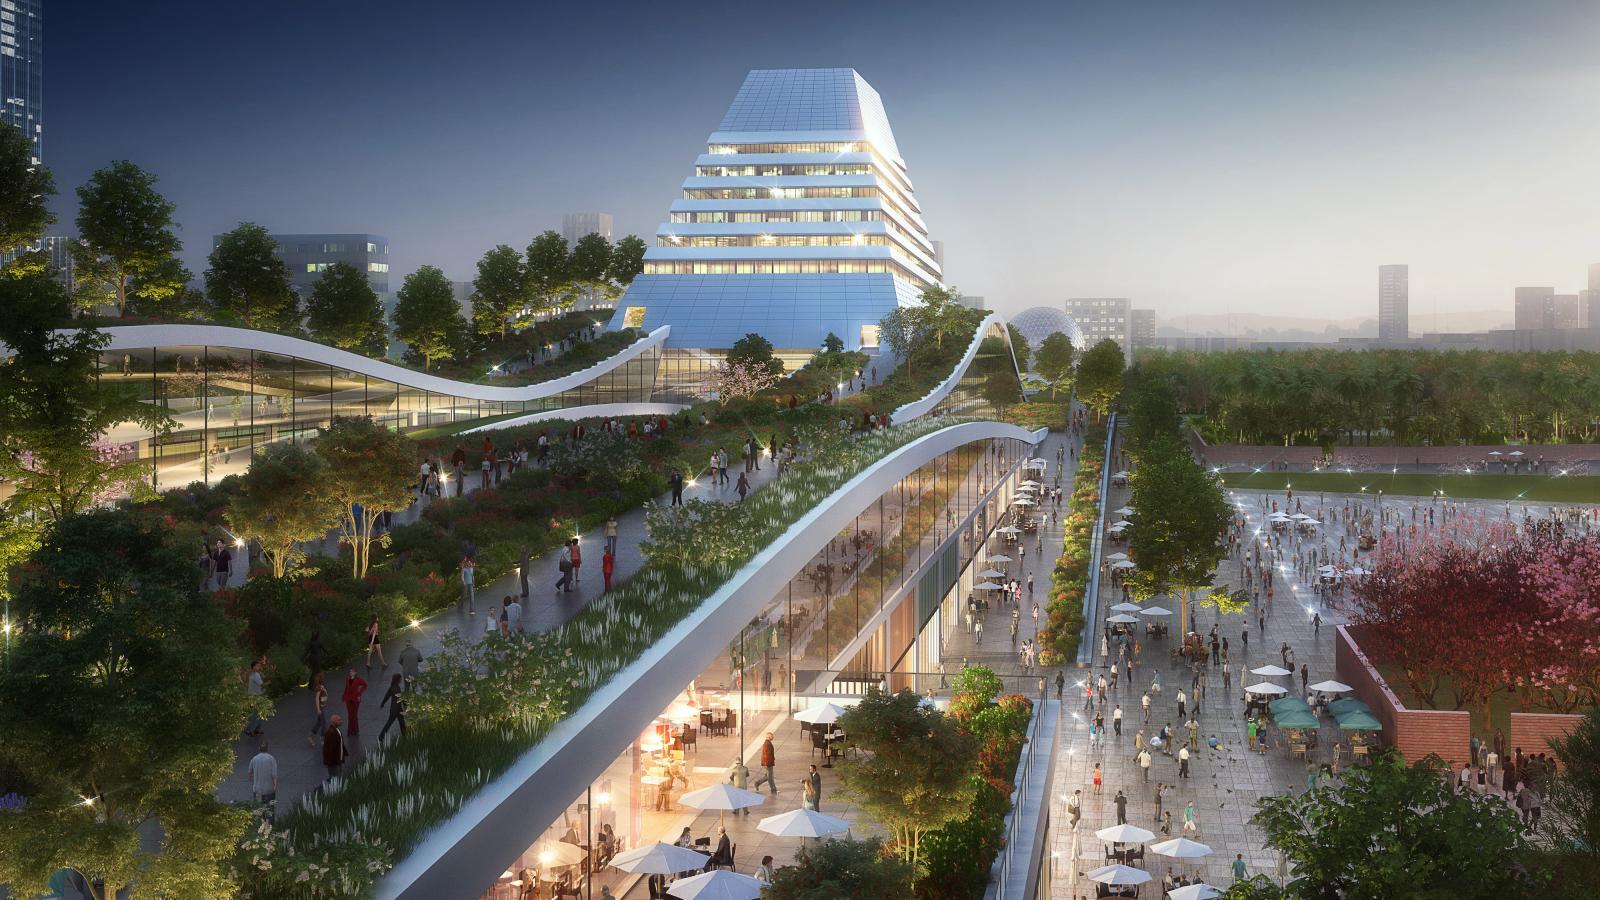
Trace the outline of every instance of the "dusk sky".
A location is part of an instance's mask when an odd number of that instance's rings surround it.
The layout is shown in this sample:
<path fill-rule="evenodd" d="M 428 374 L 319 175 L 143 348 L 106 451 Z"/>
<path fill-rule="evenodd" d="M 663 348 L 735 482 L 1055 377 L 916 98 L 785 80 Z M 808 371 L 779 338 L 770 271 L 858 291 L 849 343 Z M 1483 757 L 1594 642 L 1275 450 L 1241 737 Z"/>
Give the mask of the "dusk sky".
<path fill-rule="evenodd" d="M 124 157 L 153 170 L 178 208 L 187 264 L 202 272 L 212 235 L 246 219 L 283 232 L 369 231 L 388 236 L 397 272 L 431 263 L 464 280 L 492 244 L 522 246 L 569 210 L 611 211 L 619 232 L 651 236 L 749 68 L 853 66 L 881 93 L 933 236 L 947 243 L 947 279 L 1005 313 L 1074 296 L 1128 296 L 1167 319 L 1222 311 L 1329 317 L 1375 315 L 1378 264 L 1410 263 L 1412 314 L 1509 308 L 1515 284 L 1550 284 L 1567 293 L 1582 288 L 1585 266 L 1600 259 L 1600 6 L 1581 0 L 1342 2 L 939 3 L 907 2 L 802 3 L 281 2 L 45 2 L 45 158 L 62 190 L 60 230 L 70 230 L 74 189 L 94 168 Z"/>

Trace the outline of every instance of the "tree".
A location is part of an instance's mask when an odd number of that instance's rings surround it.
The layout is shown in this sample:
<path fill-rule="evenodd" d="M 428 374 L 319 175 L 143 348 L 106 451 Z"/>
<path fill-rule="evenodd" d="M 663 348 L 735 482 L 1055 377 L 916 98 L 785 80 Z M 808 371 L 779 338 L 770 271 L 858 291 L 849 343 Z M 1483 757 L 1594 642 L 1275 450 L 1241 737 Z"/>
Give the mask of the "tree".
<path fill-rule="evenodd" d="M 1034 360 L 1035 371 L 1050 385 L 1052 400 L 1058 387 L 1070 381 L 1072 375 L 1074 351 L 1070 339 L 1062 332 L 1053 332 L 1042 341 Z"/>
<path fill-rule="evenodd" d="M 744 363 L 755 369 L 763 369 L 775 375 L 781 375 L 783 371 L 783 363 L 774 357 L 774 347 L 769 340 L 757 333 L 747 333 L 744 337 L 735 342 L 725 358 L 730 365 Z"/>
<path fill-rule="evenodd" d="M 886 854 L 880 840 L 830 840 L 799 847 L 793 865 L 781 867 L 774 872 L 772 884 L 761 893 L 766 900 L 836 900 L 840 898 L 882 898 L 907 896 L 912 882 L 912 868 L 896 856 Z"/>
<path fill-rule="evenodd" d="M 926 329 L 919 316 L 915 315 L 908 308 L 896 306 L 879 321 L 879 339 L 882 346 L 887 347 L 897 359 L 904 361 L 908 375 L 912 374 L 912 353 L 922 342 L 926 333 Z"/>
<path fill-rule="evenodd" d="M 167 260 L 148 275 L 132 278 L 128 281 L 126 310 L 129 314 L 169 321 L 202 318 L 206 311 L 206 300 L 202 291 L 191 285 L 195 277 L 176 257 Z"/>
<path fill-rule="evenodd" d="M 1139 510 L 1138 524 L 1131 530 L 1130 552 L 1138 567 L 1128 581 L 1143 597 L 1174 591 L 1180 598 L 1180 633 L 1188 633 L 1190 617 L 1190 592 L 1210 587 L 1217 564 L 1227 555 L 1220 539 L 1231 519 L 1232 511 L 1215 477 L 1194 462 L 1185 449 L 1174 443 L 1165 454 L 1143 458 L 1132 480 L 1132 505 Z M 1208 592 L 1208 602 L 1217 602 Z"/>
<path fill-rule="evenodd" d="M 62 285 L 42 271 L 0 280 L 0 342 L 9 348 L 10 358 L 0 368 L 0 474 L 14 489 L 3 505 L 12 530 L 7 533 L 12 539 L 31 532 L 39 522 L 56 522 L 99 501 L 131 492 L 149 472 L 149 465 L 103 437 L 114 427 L 126 423 L 157 433 L 170 426 L 171 419 L 162 409 L 139 400 L 134 388 L 120 381 L 97 378 L 99 354 L 110 338 L 91 327 L 58 333 L 57 327 L 70 313 L 70 301 Z"/>
<path fill-rule="evenodd" d="M 365 576 L 370 564 L 370 551 L 377 519 L 383 512 L 400 510 L 409 505 L 416 466 L 416 448 L 409 439 L 377 423 L 370 417 L 335 419 L 314 441 L 314 450 L 326 465 L 327 496 L 337 505 L 340 533 L 352 549 L 352 574 L 357 580 Z"/>
<path fill-rule="evenodd" d="M 299 298 L 292 289 L 288 269 L 279 255 L 277 245 L 264 226 L 248 222 L 243 222 L 220 237 L 208 258 L 210 267 L 205 274 L 206 291 L 211 305 L 220 313 L 236 318 L 248 327 L 291 333 L 299 331 L 301 317 Z"/>
<path fill-rule="evenodd" d="M 412 354 L 423 359 L 425 369 L 431 369 L 432 361 L 452 359 L 464 350 L 466 328 L 451 286 L 440 269 L 432 266 L 423 266 L 406 277 L 397 295 L 396 304 L 391 317 L 396 337 L 411 348 Z"/>
<path fill-rule="evenodd" d="M 1432 757 L 1408 768 L 1398 753 L 1388 752 L 1375 757 L 1371 765 L 1346 769 L 1340 781 L 1302 793 L 1263 797 L 1251 821 L 1265 833 L 1267 845 L 1286 854 L 1294 868 L 1286 887 L 1292 896 L 1322 900 L 1341 898 L 1446 897 L 1466 899 L 1523 896 L 1534 886 L 1519 864 L 1530 856 L 1516 813 L 1500 798 L 1468 791 L 1456 794 L 1445 775 L 1443 763 Z"/>
<path fill-rule="evenodd" d="M 919 695 L 907 689 L 891 695 L 875 688 L 840 718 L 840 726 L 864 752 L 841 763 L 841 792 L 887 829 L 894 840 L 891 849 L 916 870 L 922 836 L 966 815 L 976 794 L 970 774 L 976 762 L 976 745 L 972 738 L 961 733 L 940 711 L 924 706 Z"/>
<path fill-rule="evenodd" d="M 535 309 L 544 312 L 550 312 L 570 304 L 568 298 L 572 291 L 571 257 L 565 238 L 557 232 L 547 230 L 536 237 L 527 248 L 526 272 L 531 296 Z"/>
<path fill-rule="evenodd" d="M 607 274 L 611 281 L 623 286 L 630 284 L 637 275 L 643 272 L 644 264 L 643 260 L 647 247 L 644 241 L 636 235 L 628 235 L 618 241 L 612 249 L 610 263 Z"/>
<path fill-rule="evenodd" d="M 0 128 L 0 254 L 33 244 L 41 238 L 46 228 L 57 220 L 48 208 L 49 199 L 56 193 L 52 172 L 33 161 L 33 145 L 20 128 Z M 0 271 L 8 271 L 20 265 L 42 266 L 44 260 L 36 258 L 27 263 L 21 257 L 0 264 Z"/>
<path fill-rule="evenodd" d="M 613 248 L 609 241 L 599 233 L 590 233 L 580 238 L 574 246 L 570 260 L 570 272 L 576 290 L 585 295 L 591 304 L 601 301 L 614 302 L 621 290 L 608 278 L 611 266 Z"/>
<path fill-rule="evenodd" d="M 824 353 L 840 353 L 845 349 L 842 339 L 831 331 L 827 335 L 822 343 L 821 348 Z"/>
<path fill-rule="evenodd" d="M 933 339 L 936 346 L 942 348 L 943 336 L 961 334 L 970 323 L 972 311 L 961 305 L 962 296 L 958 290 L 937 285 L 925 289 L 921 295 L 922 306 L 912 308 L 914 313 L 921 321 L 929 337 Z"/>
<path fill-rule="evenodd" d="M 715 391 L 720 406 L 725 406 L 733 400 L 753 397 L 779 381 L 781 376 L 770 368 L 758 363 L 743 360 L 723 363 L 713 366 L 709 373 L 711 389 Z"/>
<path fill-rule="evenodd" d="M 1124 368 L 1124 356 L 1120 347 L 1114 340 L 1104 339 L 1091 346 L 1078 365 L 1077 377 L 1078 393 L 1085 404 L 1091 407 L 1102 418 L 1108 413 L 1121 392 Z"/>
<path fill-rule="evenodd" d="M 1547 838 L 1548 852 L 1556 874 L 1552 884 L 1560 888 L 1560 895 L 1575 898 L 1600 896 L 1600 824 L 1600 710 L 1592 706 L 1571 734 L 1549 742 L 1559 768 L 1545 787 L 1541 834 Z"/>
<path fill-rule="evenodd" d="M 1014 359 L 1019 372 L 1026 373 L 1030 371 L 1030 362 L 1032 354 L 1032 350 L 1026 338 L 1014 325 L 1007 323 L 1007 328 Z"/>
<path fill-rule="evenodd" d="M 984 399 L 1002 415 L 1005 409 L 1022 401 L 1023 397 L 1020 383 L 1015 373 L 1001 371 L 992 373 L 986 377 L 982 388 Z"/>
<path fill-rule="evenodd" d="M 241 481 L 241 489 L 229 498 L 227 518 L 233 531 L 246 539 L 257 541 L 271 564 L 274 578 L 283 578 L 296 555 L 296 543 L 320 539 L 337 520 L 340 511 L 329 494 L 327 483 L 327 467 L 320 455 L 298 444 L 280 442 L 269 446 L 257 453 Z"/>
<path fill-rule="evenodd" d="M 43 890 L 50 876 L 64 867 L 78 871 L 91 886 L 95 900 L 109 900 L 136 882 L 139 897 L 233 897 L 234 889 L 221 872 L 249 813 L 218 801 L 212 793 L 233 768 L 232 742 L 244 726 L 250 701 L 239 681 L 238 630 L 214 600 L 200 591 L 190 557 L 158 520 L 128 509 L 72 515 L 58 525 L 18 578 L 19 627 L 0 677 L 0 765 L 13 774 L 25 802 L 0 814 L 0 880 L 27 896 Z"/>
<path fill-rule="evenodd" d="M 73 248 L 77 282 L 83 287 L 79 302 L 88 307 L 113 301 L 120 315 L 125 310 L 130 279 L 141 280 L 145 295 L 155 300 L 178 290 L 182 285 L 158 281 L 155 276 L 170 269 L 162 268 L 181 250 L 181 243 L 173 232 L 175 206 L 154 189 L 157 178 L 129 161 L 118 161 L 92 174 L 88 182 L 78 188 L 79 210 L 76 221 L 80 241 Z"/>
<path fill-rule="evenodd" d="M 340 348 L 380 358 L 387 354 L 388 332 L 380 299 L 371 287 L 366 274 L 349 263 L 337 262 L 332 264 L 318 276 L 307 304 L 307 325 L 316 338 Z"/>
<path fill-rule="evenodd" d="M 501 244 L 491 249 L 479 260 L 472 298 L 473 329 L 481 337 L 497 332 L 502 340 L 506 337 L 512 319 L 523 312 L 528 302 L 527 277 L 522 257 L 513 247 Z"/>

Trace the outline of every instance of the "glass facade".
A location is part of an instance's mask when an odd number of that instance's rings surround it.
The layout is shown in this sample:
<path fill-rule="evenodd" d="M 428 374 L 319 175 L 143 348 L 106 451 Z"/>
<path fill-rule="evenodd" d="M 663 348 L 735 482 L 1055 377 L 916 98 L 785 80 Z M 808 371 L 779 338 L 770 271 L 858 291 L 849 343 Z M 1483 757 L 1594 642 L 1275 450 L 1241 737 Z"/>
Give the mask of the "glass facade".
<path fill-rule="evenodd" d="M 368 416 L 402 433 L 492 417 L 610 403 L 649 402 L 656 389 L 661 349 L 655 346 L 608 372 L 570 390 L 532 400 L 506 402 L 447 395 L 304 359 L 252 350 L 210 346 L 169 346 L 165 347 L 106 350 L 102 353 L 99 377 L 130 385 L 139 399 L 161 406 L 172 419 L 173 427 L 157 434 L 128 423 L 112 429 L 107 439 L 129 446 L 136 458 L 149 460 L 151 485 L 159 490 L 198 481 L 210 483 L 245 470 L 255 449 L 273 441 L 307 439 L 339 416 Z"/>
<path fill-rule="evenodd" d="M 733 759 L 745 759 L 753 781 L 759 775 L 758 750 L 764 734 L 773 733 L 780 752 L 807 753 L 793 724 L 781 729 L 790 714 L 819 698 L 859 696 L 869 687 L 908 688 L 933 696 L 948 694 L 943 655 L 945 639 L 959 625 L 961 608 L 990 562 L 990 534 L 1003 523 L 999 515 L 1022 477 L 1019 467 L 1031 448 L 1021 441 L 999 440 L 967 444 L 923 465 L 868 506 L 721 648 L 715 660 L 618 754 L 592 784 L 573 787 L 573 803 L 518 859 L 493 863 L 502 876 L 484 898 L 521 897 L 524 883 L 537 879 L 542 896 L 648 896 L 641 879 L 604 866 L 610 855 L 657 841 L 673 842 L 686 827 L 697 840 L 714 834 L 720 818 L 716 812 L 699 813 L 676 802 L 682 793 L 727 782 Z M 1039 678 L 1007 678 L 1006 689 L 1037 695 Z M 727 816 L 731 837 L 756 819 Z M 737 853 L 738 870 L 749 872 L 760 859 Z M 770 804 L 754 812 L 769 816 L 788 807 Z M 804 770 L 790 765 L 785 775 L 797 783 Z M 797 793 L 793 784 L 779 790 Z"/>

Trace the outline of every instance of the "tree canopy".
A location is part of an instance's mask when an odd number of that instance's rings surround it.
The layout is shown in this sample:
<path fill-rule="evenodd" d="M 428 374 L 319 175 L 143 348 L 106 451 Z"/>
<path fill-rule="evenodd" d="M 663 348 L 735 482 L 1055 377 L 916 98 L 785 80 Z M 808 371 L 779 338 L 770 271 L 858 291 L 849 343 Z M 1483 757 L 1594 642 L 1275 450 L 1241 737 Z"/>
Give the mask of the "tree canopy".
<path fill-rule="evenodd" d="M 526 274 L 531 297 L 535 310 L 543 312 L 552 312 L 570 305 L 573 293 L 571 259 L 566 239 L 558 232 L 547 230 L 534 238 L 527 248 Z"/>
<path fill-rule="evenodd" d="M 737 341 L 728 352 L 726 359 L 728 364 L 745 364 L 753 368 L 762 369 L 775 375 L 781 374 L 783 370 L 783 363 L 775 357 L 773 346 L 769 340 L 757 333 L 748 333 Z"/>
<path fill-rule="evenodd" d="M 326 465 L 326 495 L 338 508 L 338 520 L 342 538 L 352 547 L 352 576 L 358 579 L 365 576 L 370 564 L 370 551 L 377 519 L 383 512 L 404 509 L 410 502 L 416 467 L 416 446 L 406 437 L 377 423 L 371 417 L 337 418 L 314 441 L 315 452 Z"/>
<path fill-rule="evenodd" d="M 1019 372 L 1025 374 L 1030 371 L 1033 349 L 1029 344 L 1025 336 L 1013 324 L 1007 323 L 1007 327 L 1013 355 Z"/>
<path fill-rule="evenodd" d="M 1079 362 L 1076 379 L 1078 394 L 1082 401 L 1102 417 L 1107 414 L 1121 393 L 1124 370 L 1124 356 L 1121 348 L 1114 340 L 1104 339 L 1091 346 Z"/>
<path fill-rule="evenodd" d="M 237 629 L 211 597 L 201 594 L 189 554 L 174 546 L 160 521 L 131 510 L 103 510 L 69 517 L 58 524 L 19 576 L 16 607 L 22 614 L 0 680 L 0 769 L 13 773 L 24 804 L 0 815 L 0 880 L 30 896 L 59 868 L 74 868 L 96 887 L 96 900 L 111 900 L 119 890 L 137 882 L 140 895 L 232 897 L 234 888 L 221 874 L 248 813 L 217 801 L 212 792 L 233 767 L 232 741 L 244 726 L 249 703 L 238 676 Z M 148 823 L 160 825 L 160 846 L 153 852 L 146 847 Z"/>
<path fill-rule="evenodd" d="M 208 259 L 210 266 L 204 275 L 208 301 L 218 313 L 241 322 L 248 327 L 294 333 L 299 331 L 301 315 L 299 298 L 292 289 L 289 272 L 278 252 L 277 246 L 265 227 L 251 222 L 244 222 L 220 236 Z"/>
<path fill-rule="evenodd" d="M 636 235 L 628 235 L 619 240 L 612 249 L 611 259 L 607 274 L 610 279 L 620 285 L 626 286 L 644 269 L 643 258 L 647 248 L 645 242 Z"/>
<path fill-rule="evenodd" d="M 48 226 L 57 220 L 48 207 L 49 199 L 57 193 L 51 171 L 33 162 L 33 145 L 20 128 L 0 128 L 0 254 L 38 241 Z M 3 267 L 9 270 L 21 260 L 10 260 Z"/>
<path fill-rule="evenodd" d="M 307 304 L 307 326 L 314 336 L 337 347 L 380 358 L 387 354 L 388 332 L 380 299 L 371 287 L 366 274 L 349 263 L 337 262 L 332 264 L 318 276 Z"/>
<path fill-rule="evenodd" d="M 514 317 L 522 313 L 529 303 L 527 277 L 522 255 L 510 246 L 501 244 L 487 251 L 477 264 L 477 275 L 472 296 L 473 329 L 480 337 L 492 334 L 505 338 Z"/>
<path fill-rule="evenodd" d="M 1034 356 L 1034 368 L 1037 373 L 1050 387 L 1052 400 L 1059 387 L 1070 382 L 1073 370 L 1074 349 L 1069 338 L 1063 332 L 1052 332 L 1043 340 Z"/>
<path fill-rule="evenodd" d="M 776 869 L 772 883 L 761 895 L 769 900 L 836 900 L 840 898 L 885 898 L 906 896 L 911 882 L 912 868 L 899 857 L 886 853 L 880 840 L 829 840 L 802 846 L 797 851 L 794 864 Z"/>
<path fill-rule="evenodd" d="M 274 577 L 283 578 L 296 554 L 296 544 L 321 538 L 336 521 L 340 510 L 328 487 L 327 465 L 317 453 L 295 442 L 276 442 L 257 452 L 241 481 L 240 490 L 229 497 L 227 518 L 232 530 L 246 539 L 257 541 L 273 568 Z"/>
<path fill-rule="evenodd" d="M 80 289 L 79 302 L 87 307 L 112 302 L 120 314 L 126 309 L 130 279 L 139 281 L 143 295 L 155 300 L 173 294 L 183 286 L 158 277 L 172 272 L 168 264 L 183 246 L 173 231 L 175 206 L 154 189 L 158 178 L 125 159 L 93 173 L 86 183 L 78 188 L 79 210 L 76 220 L 79 240 L 73 249 L 76 280 Z"/>
<path fill-rule="evenodd" d="M 430 369 L 434 361 L 452 359 L 465 351 L 467 327 L 454 296 L 453 289 L 441 270 L 432 266 L 423 266 L 406 277 L 397 295 L 396 304 L 391 316 L 396 337 L 410 348 L 412 354 L 423 361 L 425 369 Z"/>

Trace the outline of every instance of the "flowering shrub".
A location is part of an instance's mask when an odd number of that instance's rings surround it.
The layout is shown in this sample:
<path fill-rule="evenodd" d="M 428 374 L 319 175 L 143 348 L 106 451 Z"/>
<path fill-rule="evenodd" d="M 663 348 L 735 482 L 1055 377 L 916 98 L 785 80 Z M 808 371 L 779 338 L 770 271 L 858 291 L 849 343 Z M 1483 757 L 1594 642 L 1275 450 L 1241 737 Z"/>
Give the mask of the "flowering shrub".
<path fill-rule="evenodd" d="M 1065 517 L 1063 549 L 1052 572 L 1050 598 L 1046 623 L 1039 636 L 1041 665 L 1062 665 L 1075 656 L 1084 622 L 1083 605 L 1088 582 L 1094 521 L 1098 515 L 1100 499 L 1099 485 L 1104 465 L 1105 425 L 1091 425 L 1078 460 L 1079 464 Z"/>

